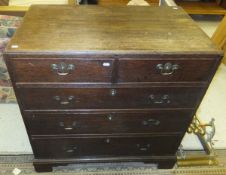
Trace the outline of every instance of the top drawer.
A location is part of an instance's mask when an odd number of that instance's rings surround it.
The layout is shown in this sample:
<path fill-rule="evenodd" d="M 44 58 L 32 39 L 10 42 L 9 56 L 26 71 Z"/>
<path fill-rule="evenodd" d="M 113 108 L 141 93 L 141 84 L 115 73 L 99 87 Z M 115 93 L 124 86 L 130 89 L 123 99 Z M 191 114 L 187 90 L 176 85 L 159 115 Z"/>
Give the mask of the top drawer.
<path fill-rule="evenodd" d="M 170 59 L 164 60 L 146 60 L 142 59 L 142 60 L 121 59 L 119 62 L 118 71 L 118 81 L 121 82 L 195 82 L 208 81 L 209 76 L 211 75 L 214 68 L 215 62 L 216 60 L 212 59 L 200 60 L 202 59 L 196 60 L 168 60 Z"/>
<path fill-rule="evenodd" d="M 197 59 L 178 60 L 176 59 L 157 59 L 153 60 L 147 59 L 129 59 L 123 58 L 119 60 L 118 65 L 114 69 L 114 59 L 93 59 L 71 58 L 33 58 L 31 59 L 19 58 L 13 59 L 10 60 L 12 70 L 16 82 L 65 82 L 79 82 L 83 83 L 102 82 L 109 83 L 113 80 L 120 83 L 125 82 L 204 82 L 208 80 L 213 71 L 216 59 L 203 59 L 205 60 Z"/>
<path fill-rule="evenodd" d="M 14 77 L 16 82 L 111 82 L 112 68 L 113 60 L 109 59 L 103 60 L 75 59 L 69 58 L 65 59 L 57 58 L 38 58 L 26 59 L 20 58 L 22 59 L 16 58 L 18 59 L 11 59 L 11 65 L 14 72 Z"/>

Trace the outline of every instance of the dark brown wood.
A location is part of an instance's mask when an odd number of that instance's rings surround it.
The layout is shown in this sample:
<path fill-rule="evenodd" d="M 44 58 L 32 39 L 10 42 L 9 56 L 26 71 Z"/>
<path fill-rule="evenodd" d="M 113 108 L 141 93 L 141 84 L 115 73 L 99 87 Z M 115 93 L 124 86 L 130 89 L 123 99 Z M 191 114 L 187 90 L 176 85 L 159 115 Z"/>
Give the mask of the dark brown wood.
<path fill-rule="evenodd" d="M 120 70 L 118 72 L 119 76 L 118 81 L 121 82 L 191 82 L 195 82 L 208 81 L 211 71 L 212 71 L 215 60 L 211 59 L 203 60 L 198 59 L 192 60 L 186 59 L 188 60 L 182 60 L 174 59 L 170 60 L 150 59 L 143 60 L 139 59 L 137 60 L 129 61 L 126 59 L 122 59 L 119 63 L 118 69 Z M 161 70 L 158 69 L 157 65 L 161 64 L 162 65 L 168 64 L 166 63 L 169 63 L 173 65 L 178 65 L 178 69 L 174 71 L 170 71 L 171 74 L 167 75 L 165 75 L 161 74 Z M 196 62 L 196 64 L 193 63 Z"/>
<path fill-rule="evenodd" d="M 168 137 L 170 136 L 148 137 L 135 137 L 129 138 L 127 137 L 113 138 L 110 136 L 106 137 L 101 138 L 88 138 L 52 139 L 51 138 L 45 139 L 36 139 L 32 140 L 34 146 L 35 158 L 59 159 L 64 158 L 70 158 L 87 157 L 87 155 L 90 159 L 97 156 L 102 157 L 111 156 L 109 157 L 116 156 L 153 156 L 170 155 L 174 155 L 180 143 L 181 136 L 178 137 L 174 136 Z M 167 147 L 164 146 L 167 145 Z"/>
<path fill-rule="evenodd" d="M 44 88 L 40 89 L 34 88 L 22 88 L 18 89 L 19 95 L 24 109 L 34 110 L 41 109 L 104 109 L 143 108 L 195 108 L 203 93 L 203 87 L 151 87 L 149 88 Z"/>
<path fill-rule="evenodd" d="M 5 52 L 31 52 L 37 52 L 41 53 L 45 52 L 72 53 L 110 53 L 114 54 L 125 53 L 147 53 L 151 54 L 176 53 L 187 53 L 191 54 L 201 53 L 205 54 L 210 53 L 216 53 L 221 54 L 212 43 L 208 37 L 180 7 L 176 9 L 172 7 L 141 7 L 133 6 L 128 7 L 124 6 L 119 7 L 109 6 L 51 6 L 32 6 L 25 16 L 23 25 L 17 31 L 7 48 Z"/>
<path fill-rule="evenodd" d="M 40 114 L 28 114 L 25 116 L 29 130 L 30 135 L 51 135 L 84 134 L 109 134 L 132 133 L 172 133 L 177 133 L 184 132 L 191 120 L 193 115 L 193 111 L 187 110 L 163 110 L 161 111 L 155 110 L 148 112 L 142 111 L 130 113 L 126 112 L 115 112 L 111 111 L 103 113 L 98 112 L 67 114 L 50 113 Z"/>
<path fill-rule="evenodd" d="M 60 165 L 64 164 L 66 165 L 72 163 L 77 163 L 96 162 L 100 163 L 113 162 L 139 162 L 141 161 L 149 163 L 153 163 L 166 161 L 175 161 L 176 160 L 174 155 L 170 155 L 172 156 L 124 156 L 104 157 L 97 157 L 90 159 L 88 157 L 86 158 L 81 158 L 55 159 L 34 159 L 34 163 L 37 164 L 48 164 L 53 166 L 56 165 Z"/>
<path fill-rule="evenodd" d="M 57 58 L 46 59 L 46 58 L 34 58 L 32 59 L 13 59 L 12 64 L 14 72 L 14 76 L 17 82 L 111 82 L 111 79 L 113 83 L 120 82 L 187 82 L 185 81 L 194 82 L 207 81 L 212 70 L 215 60 L 211 59 L 202 60 L 198 59 L 191 60 L 191 59 L 184 60 L 166 59 L 139 59 L 135 60 L 127 59 L 120 59 L 120 61 L 116 60 L 114 65 L 112 59 L 105 59 L 98 60 L 94 59 L 70 58 L 61 59 Z M 162 75 L 160 70 L 156 66 L 160 64 L 165 65 L 166 63 L 170 63 L 173 65 L 178 65 L 178 69 L 174 71 L 169 75 Z M 71 65 L 75 66 L 73 70 L 66 70 L 66 75 L 60 75 L 60 70 L 56 71 L 52 69 L 52 65 L 54 64 L 58 66 L 65 63 L 66 66 Z M 197 65 L 192 64 L 197 61 Z M 195 69 L 198 64 L 199 68 Z M 31 76 L 26 76 L 29 74 Z M 113 69 L 115 70 L 113 73 Z"/>
<path fill-rule="evenodd" d="M 39 165 L 41 164 L 35 164 L 34 162 L 34 168 L 36 172 L 52 172 L 53 168 L 53 166 L 49 164 L 43 164 Z"/>
<path fill-rule="evenodd" d="M 12 63 L 16 82 L 111 82 L 112 70 L 113 64 L 111 59 L 102 60 L 98 60 L 70 59 L 71 58 L 65 59 L 55 59 L 53 58 L 49 59 L 41 58 L 36 59 L 14 59 Z M 64 70 L 65 74 L 61 73 L 64 71 L 60 70 L 55 70 L 52 68 L 53 64 L 59 69 L 61 64 L 65 64 L 66 68 L 71 65 L 75 67 L 71 70 Z"/>
<path fill-rule="evenodd" d="M 158 168 L 161 169 L 170 169 L 175 166 L 176 160 L 175 158 L 175 160 L 161 161 L 158 163 Z"/>
<path fill-rule="evenodd" d="M 37 172 L 52 171 L 52 166 L 65 165 L 72 163 L 105 162 L 136 162 L 155 163 L 160 168 L 172 168 L 176 160 L 175 154 L 184 134 L 208 87 L 214 75 L 222 57 L 222 52 L 217 49 L 207 37 L 181 8 L 167 7 L 116 7 L 80 6 L 76 7 L 62 6 L 32 6 L 24 19 L 24 24 L 19 28 L 5 51 L 4 56 L 21 111 L 35 157 L 34 165 Z"/>

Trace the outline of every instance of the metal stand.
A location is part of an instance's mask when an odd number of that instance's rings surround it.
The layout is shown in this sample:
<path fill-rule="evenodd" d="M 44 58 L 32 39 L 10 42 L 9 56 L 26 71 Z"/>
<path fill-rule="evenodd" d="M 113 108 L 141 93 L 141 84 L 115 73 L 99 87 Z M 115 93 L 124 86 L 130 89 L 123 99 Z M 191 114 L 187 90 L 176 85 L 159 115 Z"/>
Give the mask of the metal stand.
<path fill-rule="evenodd" d="M 182 144 L 181 147 L 179 149 L 177 159 L 177 163 L 178 167 L 195 166 L 204 166 L 217 165 L 219 164 L 217 160 L 216 159 L 216 154 L 213 147 L 213 142 L 212 140 L 215 134 L 215 130 L 214 119 L 213 119 L 207 124 L 202 124 L 198 118 L 196 117 L 198 116 L 194 116 L 194 118 L 187 132 L 190 133 L 194 133 L 198 138 L 203 147 L 204 151 L 205 151 L 206 155 L 185 155 L 187 154 L 183 151 Z"/>

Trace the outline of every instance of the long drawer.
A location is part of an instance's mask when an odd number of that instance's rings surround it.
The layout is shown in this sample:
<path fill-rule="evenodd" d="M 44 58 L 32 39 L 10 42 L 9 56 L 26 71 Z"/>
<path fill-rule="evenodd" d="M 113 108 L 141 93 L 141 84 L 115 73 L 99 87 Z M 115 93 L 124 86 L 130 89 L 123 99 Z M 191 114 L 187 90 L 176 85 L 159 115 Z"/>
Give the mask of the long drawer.
<path fill-rule="evenodd" d="M 149 111 L 151 112 L 143 111 L 126 113 L 118 112 L 98 113 L 92 112 L 88 113 L 62 114 L 53 113 L 41 114 L 27 114 L 25 115 L 27 126 L 31 135 L 56 135 L 79 134 L 109 134 L 132 133 L 163 133 L 184 132 L 192 118 L 193 111 L 187 110 L 162 110 L 160 111 Z"/>
<path fill-rule="evenodd" d="M 151 137 L 113 137 L 91 138 L 57 138 L 35 139 L 32 140 L 34 153 L 35 153 L 35 158 L 47 158 L 51 159 L 64 158 L 73 158 L 84 157 L 88 156 L 90 159 L 96 156 L 100 157 L 119 156 L 147 156 L 174 155 L 179 145 L 181 140 L 181 136 L 155 136 Z"/>
<path fill-rule="evenodd" d="M 19 95 L 19 97 L 24 109 L 112 109 L 135 108 L 192 108 L 196 107 L 197 103 L 200 99 L 203 93 L 203 87 L 152 87 L 150 88 L 118 88 L 114 89 L 108 88 L 44 88 L 40 89 L 36 88 L 21 88 L 17 90 Z"/>
<path fill-rule="evenodd" d="M 105 58 L 107 59 L 62 58 L 34 58 L 30 59 L 20 58 L 13 59 L 12 57 L 10 64 L 14 72 L 14 78 L 16 82 L 90 82 L 111 82 L 111 77 L 117 75 L 114 81 L 121 82 L 200 82 L 207 81 L 213 70 L 214 66 L 216 60 L 212 59 L 138 59 L 119 59 L 116 68 L 113 59 Z M 113 70 L 115 71 L 113 75 Z"/>

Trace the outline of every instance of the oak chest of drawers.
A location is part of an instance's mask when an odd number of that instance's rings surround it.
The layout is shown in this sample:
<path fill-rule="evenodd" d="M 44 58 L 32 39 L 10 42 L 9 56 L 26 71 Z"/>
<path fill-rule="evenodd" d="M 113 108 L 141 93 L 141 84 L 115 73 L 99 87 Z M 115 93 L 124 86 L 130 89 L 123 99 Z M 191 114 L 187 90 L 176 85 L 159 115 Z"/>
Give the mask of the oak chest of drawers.
<path fill-rule="evenodd" d="M 222 54 L 182 9 L 173 7 L 114 7 L 80 6 L 76 7 L 62 6 L 32 6 L 26 15 L 22 24 L 7 47 L 4 55 L 10 74 L 35 157 L 34 166 L 37 171 L 51 171 L 53 166 L 87 162 L 121 162 L 130 161 L 152 163 L 158 164 L 159 168 L 170 168 L 174 166 L 176 159 L 175 154 L 196 110 L 199 105 L 220 62 Z"/>

